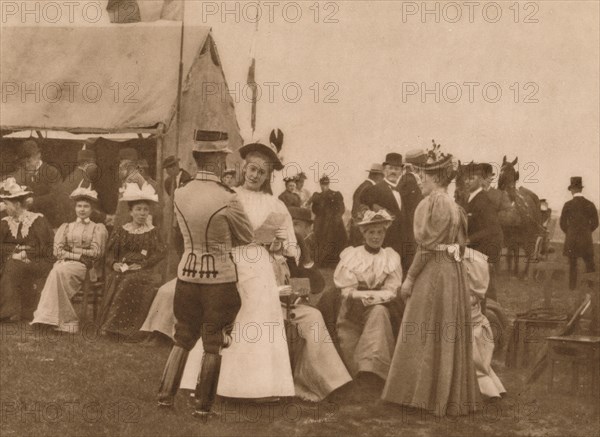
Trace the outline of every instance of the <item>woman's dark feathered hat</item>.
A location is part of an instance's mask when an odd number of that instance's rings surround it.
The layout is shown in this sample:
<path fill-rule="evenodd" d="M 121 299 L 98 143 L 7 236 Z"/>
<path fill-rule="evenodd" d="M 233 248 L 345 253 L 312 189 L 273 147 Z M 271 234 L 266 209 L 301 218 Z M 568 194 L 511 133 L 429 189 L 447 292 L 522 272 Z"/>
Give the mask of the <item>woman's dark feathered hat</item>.
<path fill-rule="evenodd" d="M 282 170 L 284 166 L 280 157 L 279 154 L 282 148 L 284 137 L 283 132 L 279 129 L 274 129 L 270 134 L 269 141 L 261 141 L 252 143 L 242 146 L 239 150 L 240 155 L 244 160 L 248 154 L 252 152 L 260 152 L 271 158 L 270 162 L 271 162 L 275 170 Z"/>
<path fill-rule="evenodd" d="M 436 173 L 454 166 L 453 160 L 453 156 L 450 154 L 446 154 L 441 152 L 441 144 L 436 144 L 435 140 L 431 140 L 433 145 L 431 149 L 427 151 L 427 160 L 420 164 L 414 166 L 421 170 L 427 173 Z"/>

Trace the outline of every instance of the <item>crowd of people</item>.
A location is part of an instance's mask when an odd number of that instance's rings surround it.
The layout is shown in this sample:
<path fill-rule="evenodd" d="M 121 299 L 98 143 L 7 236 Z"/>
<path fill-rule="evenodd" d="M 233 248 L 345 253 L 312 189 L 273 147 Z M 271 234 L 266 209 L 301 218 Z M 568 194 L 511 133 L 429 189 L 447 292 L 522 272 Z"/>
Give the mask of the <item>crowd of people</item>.
<path fill-rule="evenodd" d="M 438 415 L 464 415 L 478 408 L 481 398 L 499 398 L 506 391 L 491 367 L 493 335 L 484 311 L 486 295 L 494 294 L 495 272 L 503 237 L 490 180 L 493 175 L 490 164 L 471 163 L 460 169 L 466 194 L 461 202 L 447 192 L 459 169 L 453 156 L 434 144 L 432 149 L 387 154 L 383 163 L 370 166 L 367 179 L 354 191 L 349 228 L 344 225 L 345 202 L 326 175 L 319 180 L 321 191 L 313 194 L 304 188 L 305 174 L 285 179 L 285 190 L 277 198 L 272 191 L 273 173 L 285 168 L 280 156 L 283 134 L 276 129 L 267 140 L 244 145 L 239 151 L 243 164 L 240 175 L 227 167 L 227 142 L 214 140 L 214 132 L 200 131 L 192 153 L 199 171 L 193 176 L 180 167 L 177 156 L 164 159 L 164 192 L 171 198 L 177 221 L 163 225 L 157 183 L 147 174 L 148 164 L 129 148 L 121 149 L 119 171 L 121 185 L 117 209 L 111 215 L 104 211 L 93 185 L 94 153 L 84 149 L 78 153 L 79 167 L 66 180 L 44 168 L 39 147 L 32 139 L 23 144 L 22 168 L 4 179 L 0 187 L 3 210 L 0 225 L 0 320 L 25 320 L 73 333 L 78 331 L 78 317 L 72 301 L 87 278 L 106 277 L 98 322 L 102 334 L 120 338 L 154 334 L 170 338 L 174 344 L 163 372 L 158 397 L 158 406 L 172 409 L 179 388 L 192 389 L 196 400 L 195 417 L 209 416 L 216 396 L 267 400 L 295 396 L 317 403 L 354 379 L 365 387 L 374 387 L 385 401 L 423 409 Z M 579 208 L 581 179 L 570 184 L 576 198 L 565 206 L 561 226 L 573 240 L 572 225 L 589 237 L 598 224 L 597 210 L 585 202 L 583 215 Z M 161 285 L 161 265 L 168 251 L 160 229 L 173 225 L 172 242 L 180 258 L 176 277 Z M 323 268 L 332 268 L 335 289 L 327 289 Z M 587 245 L 584 260 L 593 269 Z M 572 259 L 575 245 L 565 246 Z"/>

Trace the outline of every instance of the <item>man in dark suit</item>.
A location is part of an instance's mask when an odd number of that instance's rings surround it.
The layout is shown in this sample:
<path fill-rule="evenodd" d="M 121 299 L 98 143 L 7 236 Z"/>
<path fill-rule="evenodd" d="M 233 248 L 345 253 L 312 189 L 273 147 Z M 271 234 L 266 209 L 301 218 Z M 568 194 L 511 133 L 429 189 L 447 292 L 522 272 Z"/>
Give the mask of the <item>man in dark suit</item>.
<path fill-rule="evenodd" d="M 382 181 L 384 176 L 383 171 L 383 166 L 380 164 L 372 164 L 368 174 L 368 178 L 359 185 L 354 192 L 353 197 L 353 201 L 351 213 L 352 216 L 350 226 L 350 244 L 355 247 L 364 244 L 364 239 L 361 232 L 355 224 L 362 220 L 362 215 L 368 207 L 362 203 L 360 198 L 364 190 L 368 187 L 375 186 L 378 182 Z"/>
<path fill-rule="evenodd" d="M 403 202 L 408 200 L 402 198 L 401 194 L 398 188 L 399 179 L 402 173 L 402 155 L 395 153 L 388 153 L 383 164 L 384 179 L 375 185 L 367 188 L 363 191 L 360 197 L 361 203 L 367 205 L 371 210 L 376 211 L 381 209 L 385 209 L 395 218 L 387 231 L 384 243 L 384 247 L 391 247 L 400 255 L 402 264 L 403 274 L 405 275 L 412 262 L 416 251 L 413 228 L 410 223 L 406 206 L 403 210 Z"/>
<path fill-rule="evenodd" d="M 483 187 L 483 180 L 486 174 L 486 164 L 479 164 L 473 163 L 466 166 L 465 184 L 469 189 L 470 193 L 466 209 L 468 217 L 468 247 L 472 248 L 484 254 L 488 257 L 489 270 L 490 274 L 490 281 L 487 292 L 487 297 L 496 300 L 496 266 L 499 260 L 503 241 L 503 236 L 496 209 Z"/>
<path fill-rule="evenodd" d="M 192 178 L 190 174 L 179 166 L 180 159 L 173 156 L 168 156 L 163 162 L 163 168 L 166 172 L 167 176 L 164 181 L 164 188 L 166 193 L 171 197 L 174 190 L 175 189 L 185 186 Z"/>
<path fill-rule="evenodd" d="M 166 172 L 167 176 L 164 181 L 164 189 L 168 196 L 172 198 L 173 193 L 175 189 L 185 186 L 192 178 L 190 174 L 179 166 L 180 159 L 172 155 L 163 160 L 163 168 Z M 179 228 L 177 220 L 173 220 L 173 242 L 177 253 L 180 258 L 183 253 L 184 249 L 184 242 L 182 234 Z"/>
<path fill-rule="evenodd" d="M 566 235 L 564 246 L 564 255 L 568 257 L 570 266 L 569 275 L 569 286 L 571 290 L 575 289 L 577 285 L 577 260 L 580 256 L 584 260 L 587 272 L 595 272 L 592 234 L 599 226 L 598 211 L 592 202 L 584 198 L 582 193 L 583 187 L 581 177 L 572 177 L 570 186 L 568 188 L 574 198 L 565 203 L 560 218 L 560 226 L 562 230 Z"/>
<path fill-rule="evenodd" d="M 416 208 L 423 198 L 422 192 L 420 186 L 421 182 L 419 177 L 413 170 L 413 165 L 417 165 L 424 164 L 427 159 L 427 152 L 421 149 L 407 152 L 405 159 L 404 173 L 399 180 L 398 187 L 402 201 L 402 218 L 401 229 L 405 229 L 407 233 L 407 240 L 409 242 L 406 250 L 410 255 L 410 264 L 416 252 L 416 244 L 414 238 L 414 216 Z M 410 229 L 410 236 L 408 234 Z"/>
<path fill-rule="evenodd" d="M 34 212 L 42 213 L 50 223 L 53 228 L 58 228 L 61 224 L 61 218 L 58 211 L 56 199 L 60 192 L 60 186 L 62 182 L 62 176 L 59 170 L 56 166 L 48 164 L 42 161 L 41 152 L 36 141 L 32 139 L 28 139 L 21 145 L 20 154 L 22 164 L 17 174 L 16 180 L 19 184 L 28 186 L 33 192 L 33 200 L 30 210 Z"/>

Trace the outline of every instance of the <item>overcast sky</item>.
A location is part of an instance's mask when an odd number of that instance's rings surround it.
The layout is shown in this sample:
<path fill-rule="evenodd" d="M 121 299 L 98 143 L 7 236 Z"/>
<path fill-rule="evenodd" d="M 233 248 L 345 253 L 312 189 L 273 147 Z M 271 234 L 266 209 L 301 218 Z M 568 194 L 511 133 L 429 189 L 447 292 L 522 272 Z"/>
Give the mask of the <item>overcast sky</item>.
<path fill-rule="evenodd" d="M 512 2 L 482 3 L 471 8 L 459 1 L 460 9 L 435 2 L 427 3 L 432 11 L 440 11 L 422 16 L 421 2 L 321 2 L 317 19 L 313 2 L 298 2 L 303 17 L 297 18 L 298 8 L 290 2 L 274 2 L 271 11 L 263 4 L 257 43 L 257 82 L 263 85 L 263 95 L 258 104 L 258 136 L 278 126 L 286 133 L 285 160 L 298 163 L 313 180 L 317 165 L 321 172 L 337 169 L 335 189 L 339 189 L 348 200 L 372 162 L 381 162 L 389 151 L 403 153 L 417 147 L 428 147 L 433 139 L 461 159 L 501 163 L 505 153 L 511 160 L 518 155 L 522 184 L 548 200 L 555 211 L 571 196 L 567 190 L 570 176 L 583 176 L 586 196 L 599 203 L 599 3 L 582 1 L 521 3 L 517 9 Z M 188 19 L 212 26 L 230 88 L 239 87 L 237 114 L 244 138 L 249 138 L 249 104 L 244 96 L 255 8 L 240 4 L 239 13 L 222 14 L 221 3 L 205 2 L 204 11 L 198 2 L 187 5 Z M 269 103 L 267 82 L 275 82 L 273 98 Z M 309 179 L 307 186 L 315 190 L 318 185 Z M 295 103 L 297 88 L 303 93 Z"/>

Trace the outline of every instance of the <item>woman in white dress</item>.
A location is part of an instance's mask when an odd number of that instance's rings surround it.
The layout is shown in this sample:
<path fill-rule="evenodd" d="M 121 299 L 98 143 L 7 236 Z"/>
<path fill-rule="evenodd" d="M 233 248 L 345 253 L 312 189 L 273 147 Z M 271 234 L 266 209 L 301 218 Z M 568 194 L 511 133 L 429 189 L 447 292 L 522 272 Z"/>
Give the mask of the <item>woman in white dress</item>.
<path fill-rule="evenodd" d="M 285 278 L 290 276 L 284 257 L 300 258 L 291 217 L 285 205 L 276 197 L 272 195 L 270 184 L 273 169 L 280 170 L 283 166 L 277 155 L 278 151 L 276 144 L 282 144 L 273 133 L 269 145 L 258 143 L 249 144 L 242 147 L 240 153 L 245 162 L 242 174 L 242 185 L 236 191 L 253 227 L 257 243 L 233 248 L 233 254 L 238 270 L 238 288 L 242 303 L 232 333 L 232 344 L 224 351 L 217 393 L 222 396 L 237 398 L 262 398 L 294 396 L 295 392 L 280 300 L 280 292 L 290 291 L 290 287 L 285 285 Z"/>
<path fill-rule="evenodd" d="M 72 297 L 81 290 L 87 269 L 92 269 L 95 262 L 103 256 L 108 234 L 104 224 L 94 222 L 90 220 L 94 205 L 97 201 L 97 193 L 90 189 L 78 187 L 69 197 L 74 201 L 77 218 L 74 222 L 61 224 L 54 238 L 54 255 L 58 260 L 54 265 L 46 280 L 34 318 L 31 324 L 39 323 L 56 326 L 58 330 L 74 333 L 78 332 L 78 318 L 71 302 Z M 95 270 L 90 270 L 90 275 L 95 275 Z"/>

